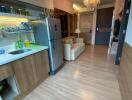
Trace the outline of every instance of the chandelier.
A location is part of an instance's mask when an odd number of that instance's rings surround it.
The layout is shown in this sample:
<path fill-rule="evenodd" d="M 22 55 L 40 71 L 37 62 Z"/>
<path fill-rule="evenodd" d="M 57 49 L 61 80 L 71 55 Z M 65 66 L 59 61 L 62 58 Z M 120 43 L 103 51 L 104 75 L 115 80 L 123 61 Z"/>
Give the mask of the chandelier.
<path fill-rule="evenodd" d="M 92 9 L 95 8 L 100 4 L 100 0 L 84 0 L 84 5 L 88 8 Z"/>

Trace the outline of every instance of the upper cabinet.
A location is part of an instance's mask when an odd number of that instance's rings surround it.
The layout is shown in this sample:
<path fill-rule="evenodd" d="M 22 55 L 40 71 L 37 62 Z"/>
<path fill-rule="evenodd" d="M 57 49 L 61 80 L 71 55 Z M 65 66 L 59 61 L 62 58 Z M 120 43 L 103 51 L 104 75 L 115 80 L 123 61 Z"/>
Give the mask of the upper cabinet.
<path fill-rule="evenodd" d="M 53 0 L 53 2 L 54 8 L 55 8 L 65 11 L 69 13 L 73 13 L 73 0 Z"/>
<path fill-rule="evenodd" d="M 32 4 L 38 6 L 45 8 L 53 9 L 53 0 L 18 0 L 21 1 Z"/>
<path fill-rule="evenodd" d="M 45 8 L 53 9 L 56 8 L 64 11 L 69 13 L 73 13 L 73 5 L 72 7 L 73 3 L 73 0 L 18 0 L 21 1 L 32 4 L 38 6 Z"/>

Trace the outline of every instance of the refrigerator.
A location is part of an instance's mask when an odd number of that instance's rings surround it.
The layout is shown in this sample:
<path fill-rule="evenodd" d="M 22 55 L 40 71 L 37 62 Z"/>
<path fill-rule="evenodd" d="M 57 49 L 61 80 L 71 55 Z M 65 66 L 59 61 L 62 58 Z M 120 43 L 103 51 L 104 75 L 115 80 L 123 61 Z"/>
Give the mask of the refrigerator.
<path fill-rule="evenodd" d="M 33 21 L 32 24 L 33 22 L 34 31 L 35 43 L 39 45 L 46 46 L 50 47 L 49 48 L 48 51 L 49 49 L 49 54 L 50 68 L 50 72 L 48 72 L 52 75 L 53 75 L 61 69 L 63 65 L 63 47 L 61 35 L 61 26 L 60 21 L 59 19 L 51 18 L 46 18 L 45 20 L 41 20 Z"/>

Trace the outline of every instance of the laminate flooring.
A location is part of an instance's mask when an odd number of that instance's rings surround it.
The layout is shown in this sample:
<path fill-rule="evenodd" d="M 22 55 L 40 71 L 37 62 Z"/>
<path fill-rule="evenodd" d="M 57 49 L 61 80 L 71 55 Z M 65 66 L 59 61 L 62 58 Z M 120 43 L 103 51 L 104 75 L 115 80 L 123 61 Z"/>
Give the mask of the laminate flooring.
<path fill-rule="evenodd" d="M 44 81 L 41 85 L 37 87 L 34 91 L 24 98 L 24 100 L 121 100 L 120 89 L 119 90 L 118 77 L 118 66 L 115 66 L 114 63 L 114 59 L 112 55 L 107 55 L 108 48 L 105 46 L 94 46 L 96 47 L 90 46 L 86 46 L 86 50 L 80 55 L 76 61 L 68 62 L 66 62 L 64 66 L 55 76 L 51 76 Z"/>

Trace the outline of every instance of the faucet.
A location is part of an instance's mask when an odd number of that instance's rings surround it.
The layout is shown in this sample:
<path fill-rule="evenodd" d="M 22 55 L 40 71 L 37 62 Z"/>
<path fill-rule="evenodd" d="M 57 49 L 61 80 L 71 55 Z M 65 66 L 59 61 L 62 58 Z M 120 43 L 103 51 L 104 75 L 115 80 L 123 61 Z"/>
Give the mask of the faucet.
<path fill-rule="evenodd" d="M 4 32 L 2 32 L 2 34 L 3 38 L 7 38 L 7 34 Z"/>

